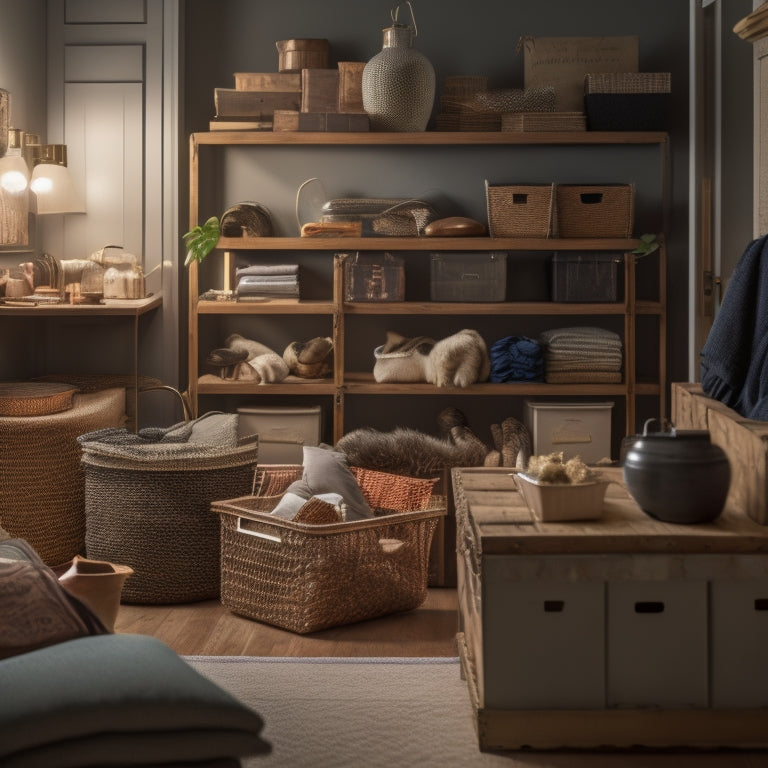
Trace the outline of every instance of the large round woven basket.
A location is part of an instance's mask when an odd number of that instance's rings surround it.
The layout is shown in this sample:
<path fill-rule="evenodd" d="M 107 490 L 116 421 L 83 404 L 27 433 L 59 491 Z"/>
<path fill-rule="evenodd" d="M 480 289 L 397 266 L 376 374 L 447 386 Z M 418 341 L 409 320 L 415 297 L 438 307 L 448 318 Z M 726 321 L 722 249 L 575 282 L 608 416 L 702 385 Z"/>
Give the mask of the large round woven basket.
<path fill-rule="evenodd" d="M 85 520 L 84 477 L 80 463 L 81 449 L 77 439 L 79 435 L 98 429 L 122 426 L 125 418 L 125 390 L 120 388 L 73 396 L 73 407 L 62 412 L 37 416 L 0 416 L 0 525 L 13 537 L 26 539 L 47 565 L 58 565 L 85 551 Z"/>
<path fill-rule="evenodd" d="M 220 589 L 220 527 L 218 517 L 209 509 L 212 501 L 250 492 L 259 451 L 256 443 L 227 449 L 175 456 L 170 451 L 165 457 L 152 460 L 135 459 L 100 453 L 85 443 L 82 458 L 85 474 L 86 553 L 88 557 L 129 565 L 135 571 L 123 588 L 122 601 L 127 603 L 162 604 L 199 601 L 218 597 Z"/>

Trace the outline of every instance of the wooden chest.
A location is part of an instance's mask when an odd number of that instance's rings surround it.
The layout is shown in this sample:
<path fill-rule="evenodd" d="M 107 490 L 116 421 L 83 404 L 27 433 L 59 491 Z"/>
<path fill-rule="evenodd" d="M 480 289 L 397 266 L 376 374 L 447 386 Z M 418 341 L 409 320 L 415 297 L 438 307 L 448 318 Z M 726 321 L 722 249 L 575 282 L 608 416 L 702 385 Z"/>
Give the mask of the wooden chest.
<path fill-rule="evenodd" d="M 578 523 L 542 523 L 535 520 L 524 504 L 507 469 L 467 468 L 452 470 L 457 526 L 457 559 L 460 620 L 459 647 L 482 749 L 631 747 L 716 746 L 768 743 L 768 671 L 763 662 L 768 629 L 768 530 L 729 507 L 714 524 L 679 526 L 657 522 L 641 511 L 623 487 L 620 468 L 604 470 L 611 480 L 601 520 Z"/>
<path fill-rule="evenodd" d="M 722 447 L 728 456 L 731 468 L 731 481 L 727 504 L 735 509 L 741 509 L 760 525 L 768 525 L 768 422 L 750 420 L 718 401 L 705 395 L 699 383 L 672 383 L 671 388 L 671 418 L 677 429 L 708 429 L 710 433 L 712 442 Z"/>

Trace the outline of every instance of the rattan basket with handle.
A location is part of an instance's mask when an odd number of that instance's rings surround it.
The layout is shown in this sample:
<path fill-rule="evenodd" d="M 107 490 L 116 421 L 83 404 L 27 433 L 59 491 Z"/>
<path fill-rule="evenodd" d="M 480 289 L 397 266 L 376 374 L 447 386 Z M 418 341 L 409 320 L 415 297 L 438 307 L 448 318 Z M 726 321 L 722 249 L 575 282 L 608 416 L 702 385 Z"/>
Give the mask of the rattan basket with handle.
<path fill-rule="evenodd" d="M 548 238 L 551 232 L 554 198 L 554 184 L 535 184 L 531 185 L 515 184 L 491 184 L 486 181 L 486 196 L 489 233 L 491 237 L 517 237 Z"/>
<path fill-rule="evenodd" d="M 319 525 L 286 520 L 270 514 L 280 500 L 280 494 L 294 480 L 301 477 L 302 467 L 289 464 L 258 467 L 255 488 L 276 491 L 277 495 L 253 495 L 212 503 L 212 509 L 221 519 L 221 603 L 235 613 L 302 634 L 418 607 L 426 599 L 430 545 L 439 519 L 446 514 L 446 497 L 431 494 L 435 482 L 368 470 L 352 469 L 365 496 L 379 514 L 375 518 Z M 384 508 L 382 504 L 404 506 L 402 512 Z M 408 506 L 416 504 L 419 508 L 405 511 Z"/>
<path fill-rule="evenodd" d="M 567 184 L 558 184 L 556 188 L 556 223 L 557 235 L 562 238 L 628 238 L 632 236 L 634 221 L 634 186 L 630 184 L 589 185 Z"/>

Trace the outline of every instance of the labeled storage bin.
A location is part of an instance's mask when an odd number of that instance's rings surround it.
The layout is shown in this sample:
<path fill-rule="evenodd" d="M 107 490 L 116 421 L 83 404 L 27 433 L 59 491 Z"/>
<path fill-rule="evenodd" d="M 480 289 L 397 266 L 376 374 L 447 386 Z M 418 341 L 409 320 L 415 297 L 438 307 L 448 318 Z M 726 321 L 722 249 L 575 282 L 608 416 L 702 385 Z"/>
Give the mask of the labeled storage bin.
<path fill-rule="evenodd" d="M 616 302 L 621 300 L 620 289 L 620 275 L 619 268 L 623 260 L 621 255 L 606 253 L 581 254 L 577 253 L 554 253 L 552 260 L 552 302 Z"/>
<path fill-rule="evenodd" d="M 405 279 L 404 258 L 387 253 L 369 254 L 357 253 L 348 256 L 344 263 L 344 301 L 349 302 L 398 302 L 405 300 Z"/>
<path fill-rule="evenodd" d="M 259 435 L 259 464 L 302 463 L 304 445 L 317 446 L 321 442 L 322 426 L 322 409 L 320 405 L 304 407 L 282 406 L 242 407 L 238 409 L 238 428 L 240 436 Z"/>
<path fill-rule="evenodd" d="M 554 199 L 554 184 L 520 185 L 509 185 L 491 184 L 486 180 L 486 198 L 489 234 L 494 237 L 546 238 L 551 234 Z"/>
<path fill-rule="evenodd" d="M 532 437 L 534 456 L 556 452 L 563 452 L 565 460 L 578 456 L 586 463 L 594 463 L 611 456 L 611 415 L 614 404 L 612 401 L 582 403 L 576 402 L 553 402 L 525 400 L 524 422 Z"/>
<path fill-rule="evenodd" d="M 431 496 L 432 481 L 367 470 L 356 478 L 366 498 L 376 507 L 377 496 L 386 488 L 386 503 L 402 510 L 367 519 L 320 525 L 299 523 L 270 515 L 281 496 L 247 496 L 212 503 L 211 509 L 220 515 L 222 549 L 221 572 L 221 603 L 235 613 L 302 634 L 419 607 L 426 598 L 431 540 L 440 517 L 446 514 L 446 499 L 441 496 Z M 260 485 L 274 492 L 281 484 L 262 478 Z M 291 475 L 290 467 L 280 467 L 278 480 L 286 481 Z M 415 502 L 424 508 L 414 510 L 406 508 Z"/>
<path fill-rule="evenodd" d="M 641 73 L 588 73 L 585 78 L 585 108 L 589 130 L 616 131 L 664 131 L 668 129 L 671 97 L 671 74 L 667 72 Z"/>
<path fill-rule="evenodd" d="M 628 238 L 632 236 L 634 221 L 634 186 L 629 184 L 593 185 L 560 184 L 556 185 L 556 221 L 557 233 L 560 238 Z"/>
<path fill-rule="evenodd" d="M 664 579 L 656 581 L 609 581 L 607 589 L 607 670 L 606 703 L 608 707 L 703 708 L 708 707 L 708 655 L 707 584 L 705 580 L 684 581 Z M 645 563 L 646 568 L 651 569 L 651 563 Z"/>
<path fill-rule="evenodd" d="M 432 253 L 431 258 L 431 273 L 430 292 L 432 301 L 451 302 L 500 302 L 505 300 L 506 292 L 506 268 L 507 254 L 503 252 L 483 252 L 452 253 Z"/>

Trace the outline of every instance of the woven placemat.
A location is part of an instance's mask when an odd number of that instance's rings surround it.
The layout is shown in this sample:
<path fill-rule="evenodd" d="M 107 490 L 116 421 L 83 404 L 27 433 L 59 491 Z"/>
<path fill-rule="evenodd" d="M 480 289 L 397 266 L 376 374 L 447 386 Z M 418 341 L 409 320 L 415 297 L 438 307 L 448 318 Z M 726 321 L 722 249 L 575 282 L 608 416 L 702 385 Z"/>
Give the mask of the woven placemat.
<path fill-rule="evenodd" d="M 40 382 L 0 382 L 0 416 L 42 416 L 62 412 L 72 408 L 74 395 L 77 390 L 69 384 Z"/>

